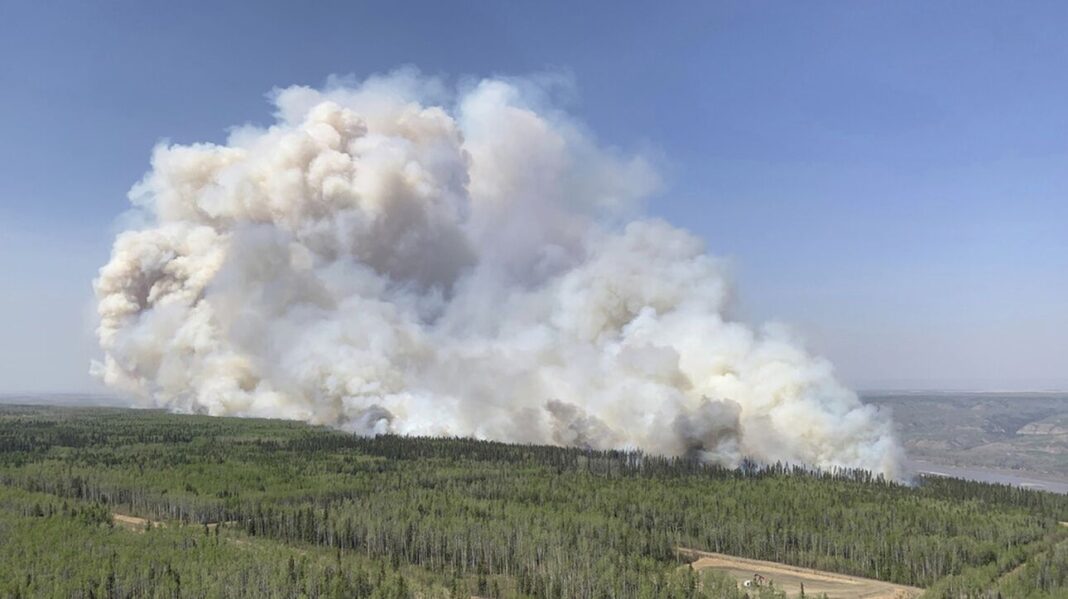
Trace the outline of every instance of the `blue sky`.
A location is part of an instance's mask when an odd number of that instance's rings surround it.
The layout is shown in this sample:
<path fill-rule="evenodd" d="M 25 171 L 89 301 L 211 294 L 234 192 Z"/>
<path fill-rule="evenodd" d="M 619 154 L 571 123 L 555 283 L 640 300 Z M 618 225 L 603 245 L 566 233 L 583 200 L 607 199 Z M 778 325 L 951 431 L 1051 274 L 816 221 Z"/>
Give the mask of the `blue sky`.
<path fill-rule="evenodd" d="M 277 86 L 323 83 L 329 74 L 364 76 L 410 64 L 431 75 L 453 77 L 562 71 L 574 78 L 576 92 L 566 109 L 583 120 L 603 143 L 656 156 L 667 184 L 646 210 L 704 236 L 712 253 L 731 257 L 739 286 L 739 315 L 748 321 L 778 320 L 793 324 L 814 350 L 833 359 L 845 381 L 862 388 L 1068 388 L 1068 36 L 1062 35 L 1068 7 L 1065 3 L 867 2 L 706 2 L 696 3 L 548 2 L 11 2 L 0 3 L 0 270 L 5 275 L 0 304 L 0 391 L 95 389 L 86 371 L 93 353 L 90 281 L 107 258 L 116 218 L 127 206 L 125 192 L 147 170 L 150 148 L 162 138 L 180 142 L 221 140 L 230 125 L 270 120 L 264 93 Z"/>

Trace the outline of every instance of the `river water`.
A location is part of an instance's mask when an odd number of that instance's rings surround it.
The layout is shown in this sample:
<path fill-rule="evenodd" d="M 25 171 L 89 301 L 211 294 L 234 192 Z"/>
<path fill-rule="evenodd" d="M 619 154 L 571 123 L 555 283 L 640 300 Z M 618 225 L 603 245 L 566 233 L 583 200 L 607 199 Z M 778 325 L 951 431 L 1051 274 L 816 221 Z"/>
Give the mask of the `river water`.
<path fill-rule="evenodd" d="M 907 467 L 913 472 L 922 476 L 944 476 L 985 482 L 1007 484 L 1024 488 L 1068 494 L 1068 481 L 1044 479 L 1030 474 L 1009 471 L 969 467 L 950 466 L 917 460 L 908 460 Z"/>

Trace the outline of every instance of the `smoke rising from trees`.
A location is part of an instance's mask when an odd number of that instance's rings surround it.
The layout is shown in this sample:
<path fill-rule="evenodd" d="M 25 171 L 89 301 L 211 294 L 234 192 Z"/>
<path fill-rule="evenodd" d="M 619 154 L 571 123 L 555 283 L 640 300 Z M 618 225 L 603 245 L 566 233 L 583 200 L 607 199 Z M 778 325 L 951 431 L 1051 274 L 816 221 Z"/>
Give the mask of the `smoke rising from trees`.
<path fill-rule="evenodd" d="M 226 144 L 161 145 L 154 150 L 151 170 L 130 192 L 135 225 L 116 237 L 110 261 L 95 280 L 103 361 L 91 367 L 103 381 L 144 401 L 179 411 L 302 419 L 368 434 L 465 435 L 489 439 L 689 454 L 732 466 L 746 456 L 761 460 L 864 468 L 894 476 L 900 453 L 889 419 L 838 382 L 828 361 L 809 355 L 789 334 L 772 326 L 757 330 L 729 318 L 730 285 L 723 265 L 691 234 L 659 220 L 632 217 L 659 183 L 648 161 L 602 147 L 580 125 L 550 105 L 543 81 L 488 78 L 452 93 L 441 81 L 402 71 L 360 82 L 334 80 L 322 90 L 294 86 L 273 93 L 277 122 L 266 128 L 246 126 L 232 130 Z"/>

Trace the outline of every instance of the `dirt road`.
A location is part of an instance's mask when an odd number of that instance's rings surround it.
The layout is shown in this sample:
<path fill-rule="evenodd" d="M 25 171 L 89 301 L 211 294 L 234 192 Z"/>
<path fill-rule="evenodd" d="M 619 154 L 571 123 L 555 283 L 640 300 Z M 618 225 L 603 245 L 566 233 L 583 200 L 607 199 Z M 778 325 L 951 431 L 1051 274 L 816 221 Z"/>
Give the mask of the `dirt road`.
<path fill-rule="evenodd" d="M 149 524 L 153 527 L 163 526 L 163 522 L 152 521 L 144 518 L 112 512 L 112 519 L 113 523 L 127 529 L 143 533 Z"/>
<path fill-rule="evenodd" d="M 728 573 L 741 584 L 754 578 L 757 574 L 773 581 L 776 588 L 785 591 L 792 597 L 799 596 L 802 583 L 807 596 L 826 594 L 829 599 L 913 599 L 922 594 L 922 589 L 863 578 L 781 564 L 689 549 L 679 548 L 680 553 L 693 559 L 692 565 L 696 570 L 715 569 Z M 165 523 L 115 512 L 112 517 L 115 524 L 136 532 L 144 532 L 149 525 L 154 527 L 165 526 Z M 242 539 L 231 539 L 239 544 L 247 542 Z M 214 528 L 218 523 L 211 523 L 208 528 Z"/>
<path fill-rule="evenodd" d="M 728 555 L 685 549 L 679 549 L 683 554 L 696 558 L 692 565 L 696 570 L 713 569 L 725 572 L 738 580 L 740 584 L 753 579 L 755 574 L 771 579 L 777 589 L 783 590 L 791 597 L 799 596 L 802 583 L 807 596 L 816 596 L 824 592 L 830 599 L 911 599 L 921 596 L 922 589 L 875 580 L 791 566 L 778 563 L 736 557 Z"/>
<path fill-rule="evenodd" d="M 112 519 L 114 524 L 130 530 L 139 531 L 143 532 L 150 523 L 152 527 L 158 527 L 167 526 L 167 523 L 160 521 L 155 521 L 140 517 L 113 512 Z M 226 526 L 237 525 L 236 521 L 221 522 L 223 523 L 214 522 L 203 525 L 197 524 L 194 526 L 206 526 L 210 531 L 221 525 Z"/>

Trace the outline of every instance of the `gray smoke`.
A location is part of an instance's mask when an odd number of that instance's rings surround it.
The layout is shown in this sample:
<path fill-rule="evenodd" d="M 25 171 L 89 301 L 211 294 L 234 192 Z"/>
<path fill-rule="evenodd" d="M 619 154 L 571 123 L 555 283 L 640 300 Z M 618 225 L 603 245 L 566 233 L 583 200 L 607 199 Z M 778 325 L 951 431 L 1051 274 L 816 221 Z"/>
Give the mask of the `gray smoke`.
<path fill-rule="evenodd" d="M 725 316 L 730 288 L 722 263 L 706 254 L 699 238 L 659 220 L 626 220 L 659 183 L 648 162 L 601 147 L 577 124 L 545 102 L 547 95 L 534 81 L 490 79 L 451 95 L 441 82 L 404 71 L 352 85 L 335 81 L 322 90 L 296 86 L 275 92 L 276 122 L 268 128 L 236 127 L 225 144 L 161 145 L 154 150 L 151 171 L 129 193 L 139 225 L 120 234 L 95 283 L 104 360 L 92 370 L 109 385 L 133 393 L 146 403 L 180 411 L 303 419 L 369 434 L 469 435 L 480 438 L 697 455 L 732 466 L 748 455 L 756 460 L 859 467 L 896 476 L 900 453 L 889 420 L 836 381 L 829 362 L 812 356 L 775 327 L 756 331 Z"/>

